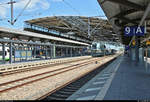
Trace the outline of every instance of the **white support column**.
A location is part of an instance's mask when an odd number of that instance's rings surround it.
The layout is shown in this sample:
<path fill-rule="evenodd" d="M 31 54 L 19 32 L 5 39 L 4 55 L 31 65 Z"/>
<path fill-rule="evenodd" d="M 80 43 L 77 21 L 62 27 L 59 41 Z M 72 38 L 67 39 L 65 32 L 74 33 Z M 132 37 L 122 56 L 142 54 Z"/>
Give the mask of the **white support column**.
<path fill-rule="evenodd" d="M 12 42 L 10 42 L 9 47 L 9 62 L 11 65 L 12 61 Z"/>
<path fill-rule="evenodd" d="M 55 43 L 54 43 L 51 48 L 53 49 L 51 49 L 52 53 L 51 52 L 52 55 L 51 56 L 53 57 L 51 58 L 56 58 L 56 47 Z"/>
<path fill-rule="evenodd" d="M 144 48 L 139 48 L 139 60 L 140 62 L 144 62 Z"/>
<path fill-rule="evenodd" d="M 72 46 L 70 50 L 71 58 L 72 56 Z"/>
<path fill-rule="evenodd" d="M 37 48 L 35 44 L 34 49 L 34 58 L 36 58 L 36 48 Z"/>
<path fill-rule="evenodd" d="M 3 54 L 2 55 L 3 63 L 5 63 L 5 44 L 3 42 L 2 46 L 2 50 Z"/>
<path fill-rule="evenodd" d="M 53 45 L 51 45 L 50 48 L 51 49 L 50 52 L 51 50 L 50 54 L 51 60 L 53 57 Z"/>
<path fill-rule="evenodd" d="M 66 52 L 65 56 L 68 57 L 68 47 L 66 47 Z"/>
<path fill-rule="evenodd" d="M 131 59 L 132 61 L 136 61 L 136 49 L 135 48 L 131 48 Z"/>
<path fill-rule="evenodd" d="M 45 57 L 47 60 L 48 56 L 48 51 L 47 53 L 48 47 L 46 45 L 45 48 L 46 52 L 44 53 L 46 53 Z"/>

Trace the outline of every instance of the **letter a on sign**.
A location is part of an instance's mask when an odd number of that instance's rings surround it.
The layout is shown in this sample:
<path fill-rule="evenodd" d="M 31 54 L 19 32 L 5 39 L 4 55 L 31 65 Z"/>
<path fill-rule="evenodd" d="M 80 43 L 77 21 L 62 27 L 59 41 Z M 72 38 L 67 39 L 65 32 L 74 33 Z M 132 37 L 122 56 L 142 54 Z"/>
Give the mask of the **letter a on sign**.
<path fill-rule="evenodd" d="M 136 34 L 141 33 L 139 34 L 143 33 L 141 29 L 141 27 L 138 27 L 136 31 Z"/>
<path fill-rule="evenodd" d="M 136 27 L 135 31 L 135 35 L 138 36 L 143 36 L 145 33 L 145 27 L 141 26 L 137 26 L 139 27 Z"/>

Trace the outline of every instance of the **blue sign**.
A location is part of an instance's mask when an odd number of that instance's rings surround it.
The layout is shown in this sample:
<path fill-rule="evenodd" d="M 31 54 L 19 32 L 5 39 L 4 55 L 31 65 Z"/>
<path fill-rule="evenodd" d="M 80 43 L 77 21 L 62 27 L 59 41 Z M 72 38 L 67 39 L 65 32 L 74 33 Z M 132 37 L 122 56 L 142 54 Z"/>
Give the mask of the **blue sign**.
<path fill-rule="evenodd" d="M 124 36 L 135 36 L 133 35 L 138 36 L 143 36 L 145 33 L 145 27 L 143 26 L 131 26 L 129 27 L 125 27 L 124 32 Z"/>
<path fill-rule="evenodd" d="M 21 51 L 17 51 L 19 50 L 15 51 L 15 58 L 20 58 L 21 56 Z"/>

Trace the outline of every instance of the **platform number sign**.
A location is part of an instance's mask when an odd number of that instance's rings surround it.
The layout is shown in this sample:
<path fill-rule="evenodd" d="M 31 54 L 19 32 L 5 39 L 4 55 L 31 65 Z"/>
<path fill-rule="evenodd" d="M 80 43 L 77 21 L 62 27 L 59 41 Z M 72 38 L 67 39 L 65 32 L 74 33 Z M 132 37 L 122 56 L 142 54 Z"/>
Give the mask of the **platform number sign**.
<path fill-rule="evenodd" d="M 124 36 L 135 36 L 133 35 L 138 36 L 143 36 L 145 33 L 145 27 L 143 26 L 131 26 L 129 27 L 125 27 L 124 30 Z"/>

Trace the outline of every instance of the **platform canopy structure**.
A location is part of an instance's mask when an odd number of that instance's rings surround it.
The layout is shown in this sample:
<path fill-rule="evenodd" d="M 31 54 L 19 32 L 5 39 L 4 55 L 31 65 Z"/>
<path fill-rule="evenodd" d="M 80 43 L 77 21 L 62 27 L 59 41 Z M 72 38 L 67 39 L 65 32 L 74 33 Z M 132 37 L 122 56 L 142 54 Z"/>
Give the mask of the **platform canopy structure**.
<path fill-rule="evenodd" d="M 74 16 L 53 16 L 51 17 L 47 17 L 35 19 L 30 20 L 26 21 L 25 22 L 26 26 L 25 24 L 24 30 L 33 31 L 41 31 L 46 33 L 44 34 L 50 34 L 54 36 L 65 37 L 73 40 L 77 40 L 91 44 L 94 41 L 101 41 L 116 42 L 120 42 L 120 37 L 117 36 L 112 30 L 113 30 L 111 24 L 105 19 L 103 19 L 99 17 L 92 17 Z M 55 35 L 53 34 L 51 33 L 55 33 Z"/>
<path fill-rule="evenodd" d="M 68 57 L 83 56 L 91 54 L 88 51 L 89 46 L 91 46 L 90 44 L 78 41 L 68 39 L 49 35 L 45 35 L 42 33 L 40 33 L 25 31 L 13 29 L 8 28 L 0 27 L 0 64 L 4 64 L 9 62 L 10 64 L 12 63 L 28 61 L 44 60 L 51 59 Z"/>
<path fill-rule="evenodd" d="M 148 0 L 98 0 L 98 1 L 109 21 L 112 24 L 114 32 L 118 34 L 118 36 L 121 36 L 122 43 L 127 45 L 131 43 L 132 37 L 125 37 L 124 34 L 124 27 L 127 26 L 146 26 L 147 34 L 146 32 L 145 36 L 140 37 L 140 42 L 144 44 L 149 38 L 150 40 L 150 33 L 149 35 L 150 29 L 150 12 L 149 14 L 150 8 L 150 1 Z"/>

